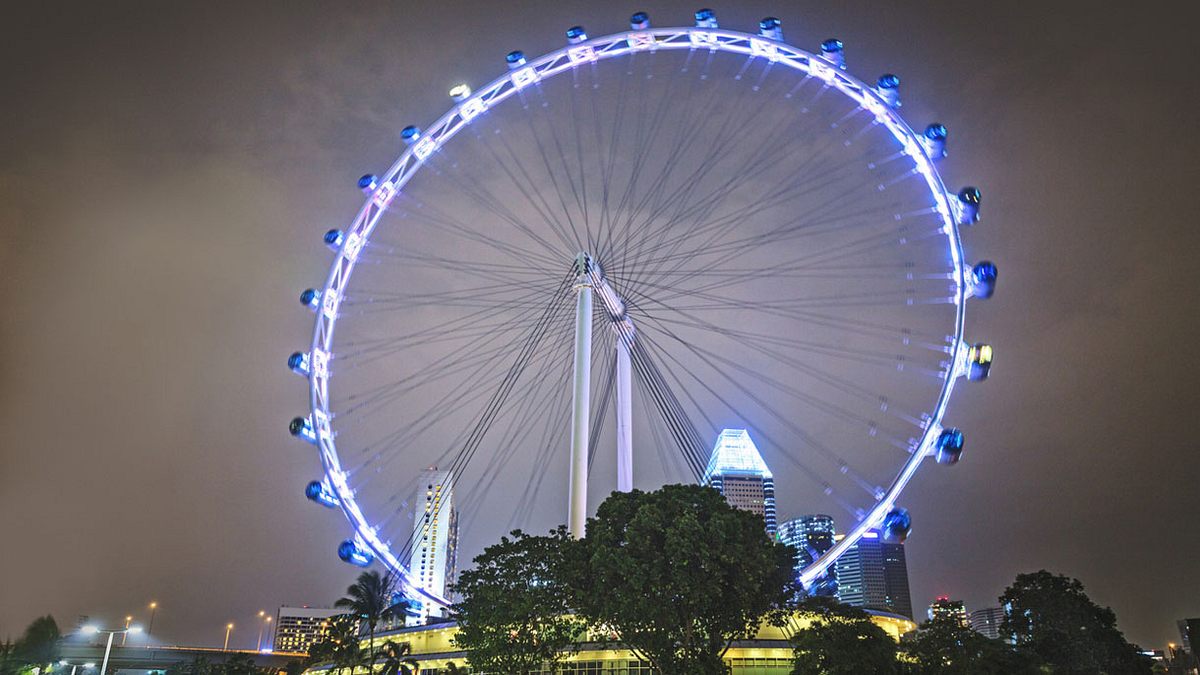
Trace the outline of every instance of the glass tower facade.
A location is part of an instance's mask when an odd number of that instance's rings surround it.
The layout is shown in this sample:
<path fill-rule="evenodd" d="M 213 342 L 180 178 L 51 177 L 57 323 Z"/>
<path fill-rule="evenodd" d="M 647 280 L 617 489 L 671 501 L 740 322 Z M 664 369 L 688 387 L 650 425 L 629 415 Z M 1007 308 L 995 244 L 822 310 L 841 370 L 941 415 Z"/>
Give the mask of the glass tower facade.
<path fill-rule="evenodd" d="M 844 603 L 854 606 L 891 612 L 911 619 L 913 615 L 903 544 L 886 543 L 878 531 L 870 530 L 841 556 L 835 565 L 838 583 L 838 598 Z"/>
<path fill-rule="evenodd" d="M 777 538 L 782 543 L 795 547 L 797 551 L 795 566 L 797 576 L 805 568 L 834 545 L 836 534 L 833 518 L 822 514 L 812 514 L 786 521 L 779 525 Z M 828 594 L 820 591 L 835 591 L 837 582 L 836 568 L 832 567 L 826 574 L 825 584 L 810 590 L 813 594 Z"/>
<path fill-rule="evenodd" d="M 718 489 L 732 506 L 757 514 L 764 518 L 767 534 L 774 539 L 776 535 L 776 509 L 773 476 L 747 431 L 743 429 L 724 429 L 718 437 L 703 478 L 704 483 Z"/>

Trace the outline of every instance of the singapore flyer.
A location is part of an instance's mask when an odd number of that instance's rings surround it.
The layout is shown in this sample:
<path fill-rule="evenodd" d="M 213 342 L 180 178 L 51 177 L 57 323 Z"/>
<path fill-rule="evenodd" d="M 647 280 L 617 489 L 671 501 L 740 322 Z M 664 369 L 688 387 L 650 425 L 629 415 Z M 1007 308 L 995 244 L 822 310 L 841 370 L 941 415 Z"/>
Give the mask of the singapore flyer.
<path fill-rule="evenodd" d="M 722 447 L 769 479 L 772 500 L 762 513 L 772 535 L 777 513 L 829 513 L 846 525 L 844 536 L 799 571 L 803 585 L 819 590 L 835 560 L 870 530 L 902 542 L 912 527 L 903 496 L 919 469 L 959 461 L 965 436 L 954 424 L 950 395 L 961 381 L 987 378 L 993 349 L 968 333 L 966 305 L 993 295 L 998 270 L 969 251 L 969 229 L 980 217 L 980 192 L 960 176 L 946 176 L 949 132 L 938 120 L 904 121 L 901 78 L 889 73 L 862 79 L 852 74 L 852 51 L 835 38 L 814 39 L 812 52 L 786 42 L 781 22 L 768 16 L 752 33 L 721 26 L 712 10 L 700 10 L 691 26 L 659 28 L 642 11 L 631 16 L 628 31 L 592 38 L 582 26 L 568 28 L 561 48 L 538 57 L 514 50 L 498 60 L 495 79 L 449 86 L 448 111 L 434 122 L 405 127 L 400 157 L 358 180 L 366 199 L 357 214 L 323 235 L 333 260 L 300 297 L 316 318 L 311 342 L 288 360 L 309 386 L 311 408 L 291 422 L 291 433 L 316 447 L 322 473 L 306 488 L 310 499 L 343 513 L 351 526 L 338 554 L 353 564 L 381 563 L 397 575 L 408 594 L 436 607 L 450 604 L 443 562 L 437 571 L 427 557 L 439 538 L 461 561 L 509 530 L 543 531 L 564 524 L 581 537 L 589 514 L 610 492 L 655 488 L 667 483 L 714 483 Z"/>

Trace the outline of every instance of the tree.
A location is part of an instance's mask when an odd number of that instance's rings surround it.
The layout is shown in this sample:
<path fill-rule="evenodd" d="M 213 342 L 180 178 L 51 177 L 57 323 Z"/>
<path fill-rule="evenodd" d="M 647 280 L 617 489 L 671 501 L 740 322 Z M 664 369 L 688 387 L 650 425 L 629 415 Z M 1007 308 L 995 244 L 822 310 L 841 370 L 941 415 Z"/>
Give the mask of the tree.
<path fill-rule="evenodd" d="M 1151 671 L 1150 660 L 1139 654 L 1137 648 L 1127 642 L 1117 627 L 1115 613 L 1109 608 L 1097 606 L 1086 594 L 1082 583 L 1075 579 L 1043 570 L 1030 574 L 1020 574 L 1000 598 L 1000 603 L 1007 609 L 1001 632 L 1014 636 L 1016 644 L 1033 654 L 1056 674 L 1069 675 L 1148 675 Z"/>
<path fill-rule="evenodd" d="M 239 653 L 231 656 L 227 659 L 222 666 L 223 675 L 257 675 L 259 670 L 253 659 L 247 654 Z"/>
<path fill-rule="evenodd" d="M 801 603 L 798 614 L 802 620 L 807 620 L 807 625 L 794 633 L 792 640 L 794 651 L 793 675 L 892 675 L 898 672 L 896 642 L 874 623 L 863 610 L 839 604 L 835 599 L 824 597 L 809 597 Z"/>
<path fill-rule="evenodd" d="M 206 657 L 200 656 L 196 656 L 189 662 L 176 664 L 167 669 L 167 675 L 213 675 L 215 669 Z"/>
<path fill-rule="evenodd" d="M 348 668 L 352 670 L 362 664 L 364 660 L 358 637 L 359 628 L 358 621 L 350 615 L 339 615 L 328 618 L 328 625 L 323 639 L 309 647 L 308 665 L 328 663 L 334 666 L 335 670 L 339 673 Z"/>
<path fill-rule="evenodd" d="M 563 575 L 578 544 L 561 527 L 546 536 L 530 536 L 518 530 L 486 549 L 474 559 L 475 567 L 460 574 L 455 590 L 463 599 L 453 607 L 459 621 L 456 643 L 466 651 L 468 663 L 477 671 L 521 674 L 540 670 L 545 664 L 555 673 L 570 646 L 575 643 L 583 627 L 581 622 L 571 616 L 570 597 Z"/>
<path fill-rule="evenodd" d="M 380 622 L 384 619 L 400 613 L 405 604 L 395 602 L 396 586 L 395 578 L 390 571 L 382 575 L 377 570 L 362 572 L 354 584 L 347 588 L 347 595 L 335 602 L 335 607 L 348 609 L 356 617 L 360 619 L 369 636 L 369 646 L 367 650 L 368 673 L 373 673 L 376 660 L 375 632 Z"/>
<path fill-rule="evenodd" d="M 21 637 L 14 642 L 5 643 L 0 650 L 0 666 L 5 674 L 36 667 L 44 669 L 59 660 L 61 636 L 57 623 L 49 614 L 31 622 L 25 629 Z"/>
<path fill-rule="evenodd" d="M 1019 650 L 1001 641 L 990 639 L 954 620 L 944 619 L 925 622 L 915 637 L 906 641 L 900 649 L 919 675 L 1034 675 L 1041 672 L 1035 660 L 1023 650 Z"/>
<path fill-rule="evenodd" d="M 399 643 L 389 640 L 380 648 L 379 652 L 383 657 L 383 666 L 381 670 L 381 675 L 415 675 L 418 671 L 419 665 L 416 659 L 412 657 L 412 646 L 409 642 Z"/>
<path fill-rule="evenodd" d="M 785 609 L 797 590 L 793 577 L 793 548 L 769 540 L 762 517 L 731 507 L 716 489 L 693 485 L 668 485 L 655 492 L 612 493 L 587 523 L 587 533 L 568 569 L 575 608 L 594 626 L 603 626 L 614 632 L 618 640 L 664 675 L 715 675 L 727 672 L 722 658 L 733 640 L 751 638 L 765 618 L 782 623 Z"/>

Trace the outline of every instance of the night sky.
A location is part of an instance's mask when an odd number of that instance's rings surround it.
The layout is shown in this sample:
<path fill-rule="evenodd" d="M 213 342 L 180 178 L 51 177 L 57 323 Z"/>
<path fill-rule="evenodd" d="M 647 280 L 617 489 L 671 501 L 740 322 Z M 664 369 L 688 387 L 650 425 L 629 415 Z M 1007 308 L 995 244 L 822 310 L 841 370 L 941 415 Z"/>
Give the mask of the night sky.
<path fill-rule="evenodd" d="M 253 614 L 285 604 L 330 604 L 358 572 L 332 554 L 347 529 L 341 518 L 309 505 L 299 489 L 317 472 L 313 456 L 285 434 L 286 421 L 306 408 L 306 391 L 282 362 L 311 332 L 311 316 L 296 304 L 297 291 L 318 282 L 329 261 L 319 233 L 348 221 L 362 200 L 352 183 L 362 173 L 382 170 L 398 153 L 400 127 L 431 122 L 447 108 L 450 84 L 491 80 L 511 48 L 535 55 L 560 46 L 564 28 L 582 22 L 593 36 L 624 29 L 629 12 L 645 8 L 658 26 L 690 23 L 693 4 L 654 2 L 632 7 L 578 2 L 450 3 L 33 4 L 5 9 L 0 76 L 0 276 L 5 288 L 0 333 L 0 527 L 0 638 L 17 635 L 33 617 L 51 612 L 65 629 L 82 613 L 112 624 L 158 600 L 155 633 L 169 643 L 220 644 L 226 622 L 235 621 L 234 644 L 254 646 Z M 789 41 L 812 49 L 829 35 L 845 40 L 854 74 L 901 73 L 908 102 L 950 127 L 953 176 L 984 189 L 984 221 L 969 233 L 969 250 L 1000 265 L 998 296 L 971 312 L 971 333 L 996 345 L 996 366 L 989 382 L 956 390 L 955 423 L 968 431 L 969 447 L 960 466 L 922 472 L 904 499 L 917 524 L 907 549 L 915 607 L 944 594 L 988 607 L 1018 572 L 1046 568 L 1080 578 L 1094 599 L 1114 608 L 1129 639 L 1150 647 L 1176 639 L 1175 619 L 1200 614 L 1200 523 L 1194 516 L 1200 461 L 1193 428 L 1200 363 L 1196 348 L 1199 235 L 1194 214 L 1198 45 L 1181 3 L 1137 3 L 1103 9 L 1095 3 L 739 3 L 715 7 L 724 27 L 750 30 L 768 13 L 782 18 Z"/>

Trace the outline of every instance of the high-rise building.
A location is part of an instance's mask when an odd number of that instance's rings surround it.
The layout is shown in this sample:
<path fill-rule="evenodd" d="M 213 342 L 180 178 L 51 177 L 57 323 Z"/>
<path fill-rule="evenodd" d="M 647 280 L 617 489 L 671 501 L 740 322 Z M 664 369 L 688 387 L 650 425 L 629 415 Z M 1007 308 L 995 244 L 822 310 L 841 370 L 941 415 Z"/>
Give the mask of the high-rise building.
<path fill-rule="evenodd" d="M 941 596 L 928 606 L 927 614 L 929 621 L 943 621 L 955 623 L 965 628 L 969 625 L 969 619 L 963 600 L 952 600 L 947 596 Z"/>
<path fill-rule="evenodd" d="M 838 597 L 843 603 L 855 606 L 892 612 L 911 619 L 913 615 L 903 544 L 885 542 L 877 530 L 868 530 L 858 542 L 839 557 L 836 563 L 836 571 L 838 583 Z M 840 540 L 843 535 L 837 535 L 835 541 Z"/>
<path fill-rule="evenodd" d="M 797 548 L 795 568 L 797 575 L 819 557 L 833 546 L 836 535 L 834 521 L 830 516 L 821 514 L 812 514 L 786 521 L 779 525 L 777 538 L 780 542 Z M 837 579 L 835 568 L 831 567 L 826 574 L 825 583 L 813 587 L 814 594 L 827 594 L 819 591 L 827 590 L 831 594 L 836 588 Z"/>
<path fill-rule="evenodd" d="M 972 629 L 990 639 L 999 639 L 1001 635 L 1001 628 L 1005 615 L 1004 610 L 1000 607 L 993 607 L 989 608 L 979 609 L 969 612 L 969 624 Z"/>
<path fill-rule="evenodd" d="M 1195 648 L 1200 647 L 1200 618 L 1189 618 L 1176 621 L 1180 635 L 1183 649 L 1191 655 L 1196 656 Z"/>
<path fill-rule="evenodd" d="M 773 476 L 747 431 L 743 429 L 724 429 L 718 437 L 705 472 L 703 482 L 718 489 L 732 506 L 760 515 L 765 519 L 767 534 L 774 539 L 776 532 L 775 494 Z"/>
<path fill-rule="evenodd" d="M 432 467 L 421 474 L 415 498 L 414 540 L 408 568 L 426 590 L 443 597 L 447 594 L 447 589 L 455 581 L 458 534 L 458 515 L 453 500 L 452 478 L 450 472 Z M 421 602 L 419 598 L 409 598 L 419 607 L 414 607 L 409 623 L 420 625 L 427 623 L 432 615 L 440 616 L 441 608 L 428 602 Z"/>
<path fill-rule="evenodd" d="M 324 638 L 328 629 L 328 620 L 332 617 L 345 613 L 345 610 L 303 606 L 299 607 L 285 607 L 279 607 L 276 618 L 273 647 L 274 651 L 303 653 L 307 653 L 312 645 Z"/>

